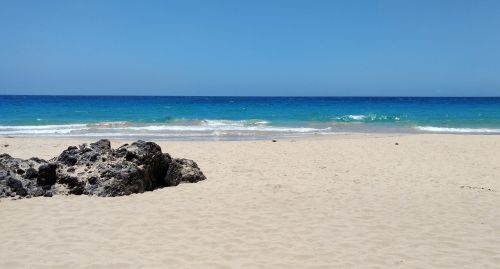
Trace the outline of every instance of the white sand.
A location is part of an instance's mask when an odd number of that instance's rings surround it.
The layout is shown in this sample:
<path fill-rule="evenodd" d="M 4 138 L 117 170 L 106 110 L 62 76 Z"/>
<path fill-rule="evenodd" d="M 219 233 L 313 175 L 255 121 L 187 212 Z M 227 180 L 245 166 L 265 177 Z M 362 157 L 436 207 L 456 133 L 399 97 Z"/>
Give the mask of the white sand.
<path fill-rule="evenodd" d="M 275 143 L 269 141 L 217 142 L 160 142 L 163 150 L 177 156 L 195 159 L 209 180 L 126 197 L 104 198 L 81 196 L 62 196 L 11 201 L 7 199 L 0 200 L 0 268 L 302 268 L 500 268 L 500 136 L 424 135 L 348 135 L 322 139 L 281 140 Z M 45 139 L 0 138 L 0 150 L 16 157 L 53 157 L 66 147 L 84 141 Z M 122 143 L 114 141 L 115 147 Z"/>

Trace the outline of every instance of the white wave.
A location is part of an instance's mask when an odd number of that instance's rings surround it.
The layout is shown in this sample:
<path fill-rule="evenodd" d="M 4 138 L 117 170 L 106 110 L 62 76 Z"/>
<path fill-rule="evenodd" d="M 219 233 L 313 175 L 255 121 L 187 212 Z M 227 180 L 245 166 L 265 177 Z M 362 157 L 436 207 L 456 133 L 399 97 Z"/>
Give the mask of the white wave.
<path fill-rule="evenodd" d="M 353 120 L 362 120 L 368 117 L 364 115 L 348 115 L 347 117 Z"/>
<path fill-rule="evenodd" d="M 315 128 L 301 127 L 284 127 L 262 126 L 249 126 L 227 125 L 217 125 L 203 126 L 181 125 L 153 125 L 149 126 L 142 126 L 119 128 L 114 128 L 114 130 L 121 131 L 131 130 L 140 131 L 206 131 L 246 131 L 279 132 L 311 132 L 329 130 L 329 128 L 319 129 Z"/>
<path fill-rule="evenodd" d="M 263 120 L 259 120 L 255 119 L 257 120 L 202 120 L 201 123 L 202 125 L 215 126 L 243 126 L 262 125 L 266 125 L 270 122 Z"/>
<path fill-rule="evenodd" d="M 416 126 L 415 128 L 422 131 L 432 132 L 451 133 L 500 133 L 500 129 L 480 128 L 454 128 L 444 127 L 424 126 Z"/>
<path fill-rule="evenodd" d="M 129 122 L 125 121 L 116 121 L 114 122 L 100 122 L 93 124 L 89 124 L 89 126 L 109 127 L 121 126 L 125 126 L 129 125 Z"/>
<path fill-rule="evenodd" d="M 335 120 L 346 121 L 350 121 L 352 120 L 357 121 L 361 121 L 367 118 L 367 116 L 365 115 L 344 115 L 342 116 L 336 117 Z"/>
<path fill-rule="evenodd" d="M 10 129 L 13 130 L 35 130 L 54 129 L 59 129 L 76 128 L 80 128 L 88 126 L 85 124 L 68 124 L 66 125 L 34 125 L 14 126 L 0 126 L 0 130 Z"/>
<path fill-rule="evenodd" d="M 202 125 L 213 126 L 245 126 L 246 121 L 240 121 L 222 120 L 202 120 L 201 123 Z"/>
<path fill-rule="evenodd" d="M 249 135 L 261 133 L 314 133 L 330 131 L 331 127 L 322 129 L 305 127 L 285 127 L 269 126 L 266 121 L 257 120 L 247 121 L 211 120 L 205 120 L 201 122 L 192 122 L 188 125 L 181 125 L 177 124 L 173 125 L 166 124 L 162 125 L 138 125 L 132 126 L 127 122 L 104 122 L 89 124 L 46 125 L 20 126 L 0 126 L 0 135 L 8 135 L 31 136 L 43 135 L 54 136 L 128 136 L 141 135 L 170 136 L 176 134 L 190 136 L 194 134 L 200 134 L 218 136 L 227 135 Z"/>
<path fill-rule="evenodd" d="M 336 119 L 334 120 L 347 122 L 356 121 L 385 121 L 390 120 L 399 121 L 401 118 L 397 116 L 380 115 L 374 114 L 362 115 L 356 114 L 352 115 L 345 115 L 334 118 Z"/>
<path fill-rule="evenodd" d="M 23 134 L 32 135 L 41 135 L 64 134 L 68 134 L 75 131 L 82 131 L 87 129 L 87 125 L 83 124 L 70 124 L 66 125 L 50 125 L 18 126 L 0 126 L 0 135 L 25 135 Z"/>

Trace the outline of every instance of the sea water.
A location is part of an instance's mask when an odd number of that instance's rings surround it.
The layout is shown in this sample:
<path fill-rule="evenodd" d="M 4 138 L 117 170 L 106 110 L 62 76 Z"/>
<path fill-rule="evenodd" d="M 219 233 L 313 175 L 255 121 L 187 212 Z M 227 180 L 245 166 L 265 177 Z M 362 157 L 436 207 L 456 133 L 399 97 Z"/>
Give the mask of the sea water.
<path fill-rule="evenodd" d="M 286 137 L 313 136 L 355 132 L 440 133 L 500 134 L 500 98 L 424 98 L 402 97 L 204 97 L 124 96 L 0 96 L 0 136 L 95 137 L 106 138 L 181 139 L 257 139 L 273 137 Z"/>

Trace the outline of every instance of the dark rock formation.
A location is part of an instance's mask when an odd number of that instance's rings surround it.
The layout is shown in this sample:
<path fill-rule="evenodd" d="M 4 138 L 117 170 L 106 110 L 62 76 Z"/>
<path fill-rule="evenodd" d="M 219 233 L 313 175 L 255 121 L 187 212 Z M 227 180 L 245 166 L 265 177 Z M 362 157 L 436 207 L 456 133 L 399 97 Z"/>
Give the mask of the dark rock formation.
<path fill-rule="evenodd" d="M 165 177 L 165 182 L 166 186 L 175 186 L 182 182 L 187 182 L 194 183 L 205 179 L 205 177 L 201 171 L 198 166 L 194 161 L 186 159 L 173 159 L 170 163 L 167 173 Z"/>
<path fill-rule="evenodd" d="M 5 154 L 0 154 L 0 197 L 26 197 L 45 196 L 49 197 L 56 194 L 65 194 L 107 196 L 118 196 L 144 192 L 163 187 L 174 186 L 184 182 L 194 183 L 206 179 L 196 163 L 192 160 L 171 158 L 169 154 L 162 152 L 161 147 L 152 142 L 138 141 L 131 144 L 126 144 L 116 149 L 112 149 L 109 140 L 101 140 L 89 145 L 84 144 L 77 147 L 71 146 L 49 162 L 35 157 L 27 160 L 18 159 Z"/>

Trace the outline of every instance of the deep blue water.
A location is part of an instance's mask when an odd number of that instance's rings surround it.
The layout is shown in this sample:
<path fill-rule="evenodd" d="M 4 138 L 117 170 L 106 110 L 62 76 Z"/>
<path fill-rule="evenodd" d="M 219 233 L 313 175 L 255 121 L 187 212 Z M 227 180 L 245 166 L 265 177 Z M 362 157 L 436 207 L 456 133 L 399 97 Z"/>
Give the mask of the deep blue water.
<path fill-rule="evenodd" d="M 23 136 L 81 136 L 144 137 L 151 136 L 160 138 L 199 137 L 257 137 L 263 135 L 273 136 L 284 135 L 289 136 L 343 132 L 449 132 L 472 133 L 500 133 L 500 98 L 450 98 L 370 97 L 146 97 L 124 96 L 0 96 L 0 135 Z"/>

